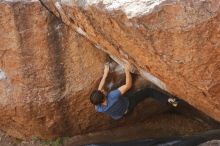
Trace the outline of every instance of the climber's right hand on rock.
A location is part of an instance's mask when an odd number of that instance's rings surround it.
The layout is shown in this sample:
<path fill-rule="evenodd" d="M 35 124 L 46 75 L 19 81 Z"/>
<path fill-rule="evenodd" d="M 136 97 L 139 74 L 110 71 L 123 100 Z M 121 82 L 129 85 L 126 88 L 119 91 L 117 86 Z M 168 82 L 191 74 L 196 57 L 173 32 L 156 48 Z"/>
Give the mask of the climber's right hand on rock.
<path fill-rule="evenodd" d="M 109 63 L 106 63 L 104 67 L 104 74 L 108 74 L 109 70 L 110 66 L 109 68 Z"/>
<path fill-rule="evenodd" d="M 126 70 L 124 71 L 128 71 L 131 72 L 131 65 L 128 61 L 125 65 L 124 69 Z"/>

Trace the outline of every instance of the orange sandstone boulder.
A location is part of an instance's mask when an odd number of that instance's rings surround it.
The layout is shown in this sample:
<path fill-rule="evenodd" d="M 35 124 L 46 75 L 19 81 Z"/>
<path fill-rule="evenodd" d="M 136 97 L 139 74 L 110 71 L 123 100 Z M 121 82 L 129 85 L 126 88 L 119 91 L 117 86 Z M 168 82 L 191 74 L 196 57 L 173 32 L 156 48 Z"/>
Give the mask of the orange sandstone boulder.
<path fill-rule="evenodd" d="M 98 48 L 109 54 L 114 59 L 120 63 L 125 59 L 134 65 L 140 73 L 142 77 L 146 78 L 157 85 L 161 88 L 171 93 L 176 95 L 190 104 L 218 121 L 220 121 L 220 54 L 220 1 L 216 0 L 206 0 L 202 1 L 198 0 L 178 1 L 173 0 L 139 1 L 133 1 L 129 0 L 121 1 L 117 0 L 113 1 L 106 1 L 100 0 L 92 1 L 88 0 L 82 1 L 77 0 L 73 1 L 64 1 L 58 2 L 42 0 L 46 7 L 52 11 L 56 15 L 61 18 L 63 22 L 70 26 L 74 30 L 82 35 L 94 44 Z"/>
<path fill-rule="evenodd" d="M 220 54 L 220 2 L 216 0 L 174 2 L 176 1 L 155 1 L 158 3 L 138 3 L 134 1 L 130 3 L 110 3 L 97 3 L 101 1 L 62 1 L 58 3 L 49 0 L 15 1 L 17 2 L 2 0 L 0 4 L 0 99 L 0 129 L 13 136 L 23 139 L 37 137 L 47 139 L 63 136 L 69 136 L 118 127 L 132 125 L 145 120 L 151 115 L 167 111 L 171 108 L 160 104 L 152 99 L 137 107 L 133 115 L 119 121 L 113 121 L 109 117 L 96 113 L 93 106 L 89 102 L 89 94 L 95 88 L 102 75 L 103 66 L 106 60 L 106 53 L 110 55 L 115 61 L 122 65 L 125 59 L 133 64 L 137 70 L 136 72 L 141 75 L 135 83 L 135 89 L 146 84 L 143 78 L 148 80 L 163 89 L 179 97 L 214 119 L 220 121 L 220 101 L 219 94 L 220 72 L 219 68 Z M 110 74 L 108 89 L 114 84 L 120 85 L 124 81 L 123 70 L 120 66 L 112 65 L 115 71 Z M 131 7 L 136 9 L 127 9 Z"/>

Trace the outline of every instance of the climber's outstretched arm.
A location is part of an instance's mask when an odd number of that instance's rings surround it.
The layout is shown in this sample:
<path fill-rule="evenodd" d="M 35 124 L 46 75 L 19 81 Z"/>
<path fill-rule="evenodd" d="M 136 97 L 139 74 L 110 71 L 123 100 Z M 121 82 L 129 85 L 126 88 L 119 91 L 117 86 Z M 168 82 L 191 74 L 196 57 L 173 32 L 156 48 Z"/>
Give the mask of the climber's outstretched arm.
<path fill-rule="evenodd" d="M 132 77 L 130 72 L 131 68 L 130 64 L 128 62 L 125 66 L 126 81 L 126 84 L 118 88 L 118 89 L 121 93 L 121 95 L 122 95 L 128 91 L 132 86 Z"/>
<path fill-rule="evenodd" d="M 109 70 L 109 64 L 105 64 L 104 73 L 100 83 L 98 89 L 99 90 L 101 91 L 102 90 L 106 80 Z"/>

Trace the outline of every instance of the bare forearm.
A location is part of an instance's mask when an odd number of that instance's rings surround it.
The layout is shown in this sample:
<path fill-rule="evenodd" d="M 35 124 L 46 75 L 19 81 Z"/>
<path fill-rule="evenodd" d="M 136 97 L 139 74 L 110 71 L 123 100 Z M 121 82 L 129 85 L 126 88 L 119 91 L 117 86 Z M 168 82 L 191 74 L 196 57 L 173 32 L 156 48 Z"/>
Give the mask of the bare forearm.
<path fill-rule="evenodd" d="M 105 64 L 104 73 L 99 85 L 98 90 L 102 90 L 103 87 L 105 83 L 105 81 L 109 72 L 109 64 L 107 64 L 109 63 Z"/>
<path fill-rule="evenodd" d="M 125 70 L 126 77 L 126 81 L 125 85 L 122 86 L 118 88 L 122 95 L 125 93 L 131 88 L 132 84 L 132 77 L 130 72 L 128 71 L 130 70 Z"/>
<path fill-rule="evenodd" d="M 126 77 L 126 86 L 129 88 L 131 88 L 132 84 L 132 78 L 131 74 L 129 70 L 127 70 L 125 71 Z"/>
<path fill-rule="evenodd" d="M 107 74 L 104 74 L 101 80 L 99 85 L 98 90 L 102 90 L 103 87 L 105 83 L 107 76 Z"/>

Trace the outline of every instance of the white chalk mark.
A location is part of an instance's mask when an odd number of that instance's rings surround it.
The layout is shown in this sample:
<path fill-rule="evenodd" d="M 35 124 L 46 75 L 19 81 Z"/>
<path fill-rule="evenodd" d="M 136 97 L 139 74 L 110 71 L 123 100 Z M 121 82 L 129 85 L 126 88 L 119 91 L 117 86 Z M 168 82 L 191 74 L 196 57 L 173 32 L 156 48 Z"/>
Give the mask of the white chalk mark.
<path fill-rule="evenodd" d="M 112 59 L 120 65 L 123 66 L 125 65 L 125 62 L 116 57 L 112 55 L 109 55 Z"/>
<path fill-rule="evenodd" d="M 95 47 L 100 50 L 108 54 L 108 53 L 104 48 L 97 44 L 96 43 Z"/>
<path fill-rule="evenodd" d="M 55 5 L 57 9 L 62 9 L 62 8 L 59 2 L 55 2 Z"/>
<path fill-rule="evenodd" d="M 0 80 L 6 80 L 7 78 L 5 72 L 3 72 L 0 68 Z"/>
<path fill-rule="evenodd" d="M 124 70 L 122 66 L 118 65 L 117 65 L 114 71 L 121 74 L 122 73 L 124 73 Z"/>
<path fill-rule="evenodd" d="M 140 70 L 140 72 L 141 76 L 153 83 L 162 89 L 166 90 L 167 92 L 167 89 L 165 83 L 163 82 L 159 79 L 148 72 L 143 70 Z"/>
<path fill-rule="evenodd" d="M 88 36 L 86 35 L 88 34 L 79 27 L 77 27 L 76 29 L 76 33 L 77 32 L 82 35 L 84 36 Z"/>

